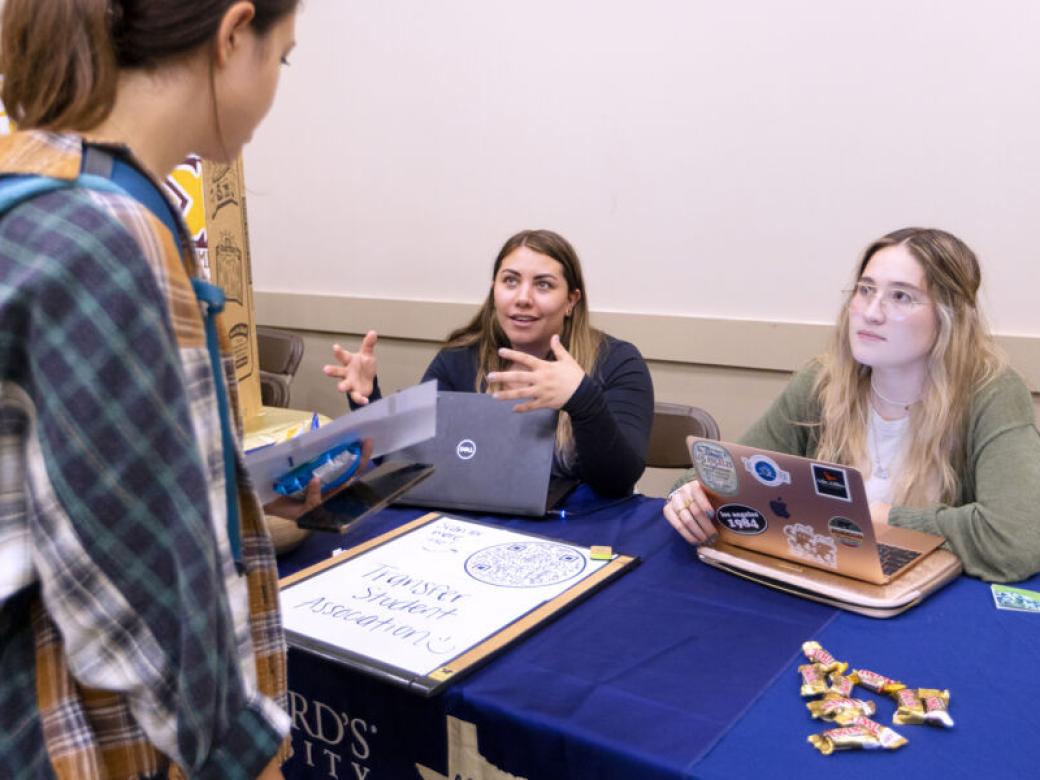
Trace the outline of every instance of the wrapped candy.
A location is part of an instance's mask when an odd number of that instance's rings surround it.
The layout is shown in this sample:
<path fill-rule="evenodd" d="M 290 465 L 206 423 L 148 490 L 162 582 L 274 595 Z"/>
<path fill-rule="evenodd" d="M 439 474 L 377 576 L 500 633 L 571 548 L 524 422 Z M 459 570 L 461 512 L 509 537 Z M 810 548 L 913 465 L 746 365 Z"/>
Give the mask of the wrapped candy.
<path fill-rule="evenodd" d="M 874 715 L 877 707 L 873 701 L 856 699 L 828 694 L 823 699 L 807 702 L 806 706 L 813 718 L 845 724 L 851 723 L 857 717 Z"/>
<path fill-rule="evenodd" d="M 848 725 L 809 736 L 807 740 L 824 755 L 828 755 L 836 751 L 852 749 L 897 749 L 908 741 L 893 730 L 866 717 L 858 717 Z"/>
<path fill-rule="evenodd" d="M 813 696 L 825 693 L 828 686 L 824 675 L 825 673 L 822 666 L 814 663 L 799 666 L 798 670 L 802 677 L 802 684 L 800 692 L 803 697 L 808 696 Z"/>
<path fill-rule="evenodd" d="M 811 663 L 816 663 L 821 665 L 825 673 L 835 672 L 842 673 L 848 668 L 848 664 L 837 660 L 817 642 L 811 640 L 803 643 L 802 648 L 804 654 Z"/>
<path fill-rule="evenodd" d="M 920 724 L 925 722 L 925 707 L 916 689 L 904 688 L 893 694 L 897 704 L 897 709 L 893 716 L 893 723 L 902 725 L 911 724 Z"/>
<path fill-rule="evenodd" d="M 853 690 L 855 683 L 852 677 L 844 675 L 837 671 L 829 673 L 828 679 L 830 684 L 828 692 L 844 697 L 849 697 Z"/>
<path fill-rule="evenodd" d="M 954 723 L 948 712 L 949 696 L 949 690 L 925 689 L 919 689 L 918 693 L 925 708 L 924 721 L 931 725 L 940 725 L 946 727 L 952 727 Z"/>
<path fill-rule="evenodd" d="M 896 681 L 874 672 L 863 669 L 855 669 L 851 676 L 855 682 L 877 693 L 893 693 L 907 687 L 903 683 Z"/>

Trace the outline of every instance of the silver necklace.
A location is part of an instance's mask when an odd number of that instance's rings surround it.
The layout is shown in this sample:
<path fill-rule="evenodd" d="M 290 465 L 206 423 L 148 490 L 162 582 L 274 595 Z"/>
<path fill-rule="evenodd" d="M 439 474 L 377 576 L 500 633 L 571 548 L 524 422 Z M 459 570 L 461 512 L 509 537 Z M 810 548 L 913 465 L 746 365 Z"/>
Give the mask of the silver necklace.
<path fill-rule="evenodd" d="M 905 411 L 909 411 L 910 406 L 920 400 L 920 395 L 908 402 L 898 401 L 888 398 L 879 391 L 872 376 L 871 381 L 871 390 L 880 400 L 894 407 L 902 407 Z"/>
<path fill-rule="evenodd" d="M 874 452 L 874 467 L 873 472 L 875 476 L 882 480 L 889 480 L 889 472 L 881 461 L 881 456 L 876 427 L 875 416 L 876 412 L 871 412 L 868 424 L 869 428 L 868 432 L 872 439 Z"/>

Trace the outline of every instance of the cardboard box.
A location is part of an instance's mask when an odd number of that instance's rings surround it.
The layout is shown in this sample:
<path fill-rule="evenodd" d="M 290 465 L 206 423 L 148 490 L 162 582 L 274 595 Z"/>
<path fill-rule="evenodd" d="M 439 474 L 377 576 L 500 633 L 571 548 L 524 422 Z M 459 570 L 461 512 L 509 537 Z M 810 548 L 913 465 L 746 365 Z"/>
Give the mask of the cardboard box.
<path fill-rule="evenodd" d="M 239 388 L 239 412 L 245 425 L 261 413 L 261 400 L 255 315 L 253 299 L 243 167 L 240 158 L 230 165 L 203 162 L 202 171 L 208 262 L 212 282 L 225 289 L 226 303 L 222 318 L 233 352 Z"/>

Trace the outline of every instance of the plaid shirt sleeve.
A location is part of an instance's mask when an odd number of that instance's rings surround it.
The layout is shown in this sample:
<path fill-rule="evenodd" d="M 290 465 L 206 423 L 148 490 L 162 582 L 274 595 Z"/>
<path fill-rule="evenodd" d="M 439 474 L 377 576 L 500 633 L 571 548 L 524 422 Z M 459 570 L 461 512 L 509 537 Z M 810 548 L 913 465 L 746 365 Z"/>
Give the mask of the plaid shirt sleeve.
<path fill-rule="evenodd" d="M 24 520 L 44 612 L 60 633 L 68 666 L 77 685 L 121 695 L 148 742 L 195 777 L 255 777 L 277 751 L 285 730 L 285 719 L 242 670 L 242 641 L 228 596 L 226 545 L 214 532 L 211 474 L 193 426 L 190 392 L 163 293 L 136 240 L 124 226 L 79 194 L 64 192 L 41 197 L 14 210 L 4 219 L 0 240 L 0 364 L 5 407 L 19 409 L 24 419 Z M 5 626 L 22 627 L 29 619 L 8 609 L 19 600 L 4 600 Z M 47 687 L 47 670 L 38 666 L 36 688 Z"/>

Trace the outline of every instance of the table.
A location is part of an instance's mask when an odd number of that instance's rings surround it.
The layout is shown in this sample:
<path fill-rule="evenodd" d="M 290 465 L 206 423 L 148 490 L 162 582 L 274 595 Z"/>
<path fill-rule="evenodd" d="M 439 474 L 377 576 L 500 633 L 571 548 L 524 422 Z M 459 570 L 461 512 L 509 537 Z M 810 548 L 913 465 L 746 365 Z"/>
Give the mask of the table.
<path fill-rule="evenodd" d="M 886 622 L 858 616 L 775 592 L 705 566 L 661 518 L 661 500 L 638 497 L 608 502 L 581 488 L 567 502 L 568 517 L 551 520 L 467 516 L 584 545 L 605 544 L 642 558 L 641 565 L 439 696 L 426 700 L 300 651 L 290 651 L 289 682 L 295 756 L 284 767 L 286 777 L 394 778 L 489 777 L 559 778 L 822 777 L 876 777 L 878 772 L 1000 777 L 1032 776 L 1040 760 L 1040 742 L 1036 738 L 1038 685 L 1031 676 L 1040 647 L 1040 616 L 994 610 L 987 584 L 963 577 L 912 611 Z M 810 719 L 798 692 L 802 642 L 814 637 L 837 656 L 919 686 L 949 687 L 955 728 L 900 727 L 911 743 L 897 752 L 820 756 L 804 739 L 824 727 Z M 316 534 L 279 563 L 283 576 L 422 514 L 425 510 L 392 507 L 363 522 L 342 537 Z M 881 720 L 889 723 L 892 707 L 882 702 Z M 1024 586 L 1040 587 L 1040 577 Z"/>
<path fill-rule="evenodd" d="M 259 414 L 247 421 L 244 426 L 243 450 L 247 452 L 261 447 L 283 442 L 299 433 L 329 422 L 328 418 L 314 412 L 277 407 L 262 406 Z"/>

